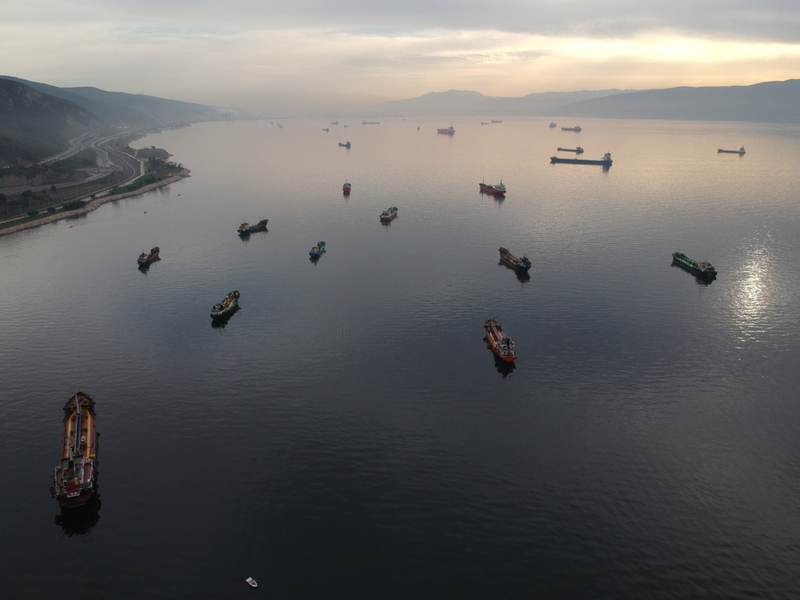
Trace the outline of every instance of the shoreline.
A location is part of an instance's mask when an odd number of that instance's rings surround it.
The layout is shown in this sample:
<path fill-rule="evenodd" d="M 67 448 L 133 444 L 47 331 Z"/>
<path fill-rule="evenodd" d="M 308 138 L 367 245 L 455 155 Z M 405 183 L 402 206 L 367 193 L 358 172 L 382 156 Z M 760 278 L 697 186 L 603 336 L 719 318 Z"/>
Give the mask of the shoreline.
<path fill-rule="evenodd" d="M 0 230 L 0 236 L 8 235 L 61 220 L 66 218 L 91 212 L 103 205 L 109 202 L 139 195 L 147 192 L 170 184 L 185 178 L 189 177 L 190 170 L 184 168 L 180 173 L 164 180 L 149 184 L 133 191 L 106 197 L 97 198 L 91 201 L 81 208 L 55 215 L 51 215 L 44 218 Z"/>

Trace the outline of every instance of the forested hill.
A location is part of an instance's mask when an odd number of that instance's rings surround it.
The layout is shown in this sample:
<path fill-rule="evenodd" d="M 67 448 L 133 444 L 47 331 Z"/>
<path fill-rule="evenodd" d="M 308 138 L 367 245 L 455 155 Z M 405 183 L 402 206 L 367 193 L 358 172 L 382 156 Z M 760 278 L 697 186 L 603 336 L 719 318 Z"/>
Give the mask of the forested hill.
<path fill-rule="evenodd" d="M 89 111 L 69 101 L 43 93 L 21 83 L 0 78 L 0 166 L 12 165 L 40 160 L 45 157 L 56 153 L 68 147 L 68 140 L 90 130 L 98 130 L 105 127 L 103 123 Z"/>

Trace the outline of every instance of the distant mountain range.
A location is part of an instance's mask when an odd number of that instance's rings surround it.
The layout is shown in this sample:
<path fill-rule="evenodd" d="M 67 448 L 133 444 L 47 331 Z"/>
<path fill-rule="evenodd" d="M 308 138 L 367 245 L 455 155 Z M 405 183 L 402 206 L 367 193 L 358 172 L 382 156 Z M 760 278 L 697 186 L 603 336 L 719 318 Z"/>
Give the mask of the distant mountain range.
<path fill-rule="evenodd" d="M 148 96 L 106 91 L 89 87 L 62 88 L 12 77 L 0 76 L 0 166 L 34 162 L 65 149 L 68 145 L 68 140 L 88 130 L 104 131 L 113 128 L 134 128 L 139 129 L 165 127 L 195 122 L 227 120 L 235 116 L 229 112 L 215 107 Z"/>
<path fill-rule="evenodd" d="M 788 80 L 781 82 L 769 82 L 746 86 L 714 87 L 684 87 L 644 91 L 622 90 L 535 93 L 519 98 L 502 98 L 485 96 L 477 92 L 452 90 L 439 93 L 434 92 L 415 98 L 384 103 L 369 111 L 369 116 L 524 116 L 701 120 L 800 123 L 800 80 Z"/>

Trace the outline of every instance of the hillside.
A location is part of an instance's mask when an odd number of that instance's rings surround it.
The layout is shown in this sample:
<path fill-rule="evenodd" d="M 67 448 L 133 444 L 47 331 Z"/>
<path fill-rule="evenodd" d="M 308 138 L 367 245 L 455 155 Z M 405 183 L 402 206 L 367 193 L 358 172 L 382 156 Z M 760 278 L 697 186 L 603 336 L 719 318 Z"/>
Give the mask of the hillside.
<path fill-rule="evenodd" d="M 68 148 L 68 140 L 92 129 L 102 129 L 105 125 L 89 111 L 69 101 L 43 93 L 21 83 L 0 78 L 0 166 L 31 163 Z"/>
<path fill-rule="evenodd" d="M 537 93 L 517 98 L 507 98 L 486 96 L 474 91 L 451 90 L 444 92 L 432 92 L 419 97 L 384 103 L 373 108 L 368 114 L 373 116 L 519 116 L 548 115 L 561 106 L 577 102 L 626 92 L 615 90 Z"/>
<path fill-rule="evenodd" d="M 139 128 L 164 127 L 192 122 L 225 120 L 227 116 L 225 112 L 215 107 L 166 99 L 150 96 L 106 91 L 91 87 L 80 87 L 62 88 L 7 76 L 0 76 L 0 78 L 24 84 L 39 91 L 71 102 L 86 109 L 96 115 L 108 125 L 114 127 L 135 127 Z"/>
<path fill-rule="evenodd" d="M 746 86 L 720 87 L 684 87 L 619 94 L 562 106 L 554 110 L 553 115 L 579 117 L 661 119 L 800 123 L 800 80 L 788 80 L 781 82 L 769 82 Z"/>
<path fill-rule="evenodd" d="M 800 123 L 800 80 L 789 80 L 781 82 L 768 82 L 747 86 L 713 87 L 683 87 L 645 91 L 611 90 L 532 94 L 518 98 L 501 98 L 484 96 L 477 92 L 452 90 L 378 105 L 368 113 L 372 116 L 523 116 L 700 120 L 716 120 L 789 123 Z"/>

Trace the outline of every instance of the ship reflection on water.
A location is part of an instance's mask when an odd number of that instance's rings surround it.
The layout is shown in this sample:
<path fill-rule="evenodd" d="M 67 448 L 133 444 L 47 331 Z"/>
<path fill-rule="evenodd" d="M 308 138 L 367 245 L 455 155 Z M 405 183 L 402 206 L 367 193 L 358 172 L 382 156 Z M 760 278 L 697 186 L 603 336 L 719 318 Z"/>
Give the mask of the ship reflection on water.
<path fill-rule="evenodd" d="M 502 260 L 498 262 L 498 265 L 503 267 L 507 270 L 513 272 L 520 283 L 524 284 L 530 282 L 532 276 L 527 272 L 520 272 L 515 270 L 506 265 Z"/>
<path fill-rule="evenodd" d="M 99 514 L 101 506 L 101 502 L 99 490 L 96 490 L 91 500 L 81 507 L 69 509 L 62 509 L 60 513 L 55 516 L 55 523 L 61 527 L 66 535 L 70 537 L 78 535 L 86 535 L 90 534 L 92 529 L 98 522 L 100 518 Z"/>
<path fill-rule="evenodd" d="M 502 379 L 506 379 L 516 368 L 516 362 L 508 362 L 503 360 L 496 355 L 490 350 L 489 350 L 492 354 L 497 372 L 501 375 Z"/>
<path fill-rule="evenodd" d="M 240 306 L 237 306 L 223 317 L 216 318 L 212 318 L 211 327 L 214 329 L 224 329 L 232 317 L 240 311 Z"/>
<path fill-rule="evenodd" d="M 672 262 L 670 266 L 690 275 L 695 278 L 695 283 L 703 287 L 706 287 L 712 284 L 716 279 L 715 277 L 705 277 L 697 275 L 688 270 L 680 265 L 680 263 Z"/>
<path fill-rule="evenodd" d="M 244 243 L 246 243 L 250 240 L 251 236 L 255 236 L 261 234 L 265 235 L 269 233 L 268 229 L 264 228 L 263 230 L 250 233 L 242 233 L 238 234 L 239 239 Z"/>

